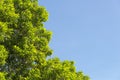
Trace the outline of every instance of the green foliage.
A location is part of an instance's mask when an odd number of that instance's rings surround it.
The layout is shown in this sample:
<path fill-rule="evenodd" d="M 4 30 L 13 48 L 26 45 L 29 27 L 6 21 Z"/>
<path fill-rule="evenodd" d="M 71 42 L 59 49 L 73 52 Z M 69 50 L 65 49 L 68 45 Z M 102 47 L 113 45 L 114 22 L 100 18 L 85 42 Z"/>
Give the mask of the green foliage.
<path fill-rule="evenodd" d="M 5 78 L 5 74 L 0 72 L 0 80 L 7 80 Z"/>
<path fill-rule="evenodd" d="M 0 65 L 4 65 L 5 63 L 5 61 L 8 55 L 8 53 L 3 45 L 0 45 Z"/>
<path fill-rule="evenodd" d="M 85 76 L 84 75 L 84 74 L 80 72 L 76 72 L 75 65 L 74 67 L 74 62 L 68 61 L 61 61 L 57 58 L 49 59 L 47 60 L 46 58 L 51 55 L 52 55 L 52 51 L 49 47 L 49 42 L 51 38 L 52 32 L 49 31 L 44 28 L 43 22 L 47 21 L 48 17 L 48 13 L 44 7 L 38 5 L 38 0 L 0 0 L 0 80 L 89 80 L 89 77 Z"/>

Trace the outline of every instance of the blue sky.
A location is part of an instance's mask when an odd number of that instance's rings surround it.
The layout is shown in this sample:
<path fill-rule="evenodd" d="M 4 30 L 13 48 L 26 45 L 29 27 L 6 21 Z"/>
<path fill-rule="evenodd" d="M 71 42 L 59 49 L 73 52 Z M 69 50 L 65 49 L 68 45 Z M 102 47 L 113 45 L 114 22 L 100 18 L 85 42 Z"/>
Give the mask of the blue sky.
<path fill-rule="evenodd" d="M 120 80 L 120 1 L 118 0 L 39 0 L 39 4 L 45 6 L 49 13 L 49 20 L 45 23 L 45 27 L 53 32 L 53 36 L 50 45 L 51 47 L 54 51 L 53 56 L 57 56 L 62 60 L 71 60 L 75 61 L 75 65 L 77 68 L 77 70 L 83 71 L 83 72 L 91 77 L 91 80 Z"/>

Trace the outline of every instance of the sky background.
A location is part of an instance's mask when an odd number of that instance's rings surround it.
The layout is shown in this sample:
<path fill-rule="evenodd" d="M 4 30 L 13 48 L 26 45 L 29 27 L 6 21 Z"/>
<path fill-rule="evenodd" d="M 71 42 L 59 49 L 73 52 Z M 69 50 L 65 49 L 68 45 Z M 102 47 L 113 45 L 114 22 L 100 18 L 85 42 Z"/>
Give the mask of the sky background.
<path fill-rule="evenodd" d="M 52 39 L 50 43 L 51 48 L 54 50 L 53 56 L 57 56 L 62 60 L 71 60 L 75 61 L 75 66 L 78 68 L 76 69 L 82 71 L 86 74 L 90 76 L 91 80 L 120 80 L 120 1 L 118 0 L 39 0 L 39 4 L 45 6 L 49 13 L 49 20 L 45 23 L 45 27 L 49 30 L 51 30 L 53 33 Z"/>

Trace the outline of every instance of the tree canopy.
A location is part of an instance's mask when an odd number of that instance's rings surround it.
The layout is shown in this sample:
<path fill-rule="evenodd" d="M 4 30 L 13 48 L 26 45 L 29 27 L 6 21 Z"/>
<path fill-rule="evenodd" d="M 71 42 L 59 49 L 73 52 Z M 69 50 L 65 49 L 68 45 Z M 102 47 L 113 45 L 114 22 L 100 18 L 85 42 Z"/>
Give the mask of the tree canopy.
<path fill-rule="evenodd" d="M 52 32 L 47 30 L 44 26 L 43 24 L 48 20 L 48 13 L 46 9 L 38 4 L 38 0 L 0 0 L 0 80 L 89 80 L 89 77 L 84 75 L 82 72 L 77 72 L 75 68 L 74 63 L 73 61 L 67 61 L 69 60 L 64 61 L 60 61 L 60 59 L 58 58 L 47 59 L 48 56 L 51 56 L 53 51 L 52 50 L 49 46 L 49 43 L 51 38 Z"/>

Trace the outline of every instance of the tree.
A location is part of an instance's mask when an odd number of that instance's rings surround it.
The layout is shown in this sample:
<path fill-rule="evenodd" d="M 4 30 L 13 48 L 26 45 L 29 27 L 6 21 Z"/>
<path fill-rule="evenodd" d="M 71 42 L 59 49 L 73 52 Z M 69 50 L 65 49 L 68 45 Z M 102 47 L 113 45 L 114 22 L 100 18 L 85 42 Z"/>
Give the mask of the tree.
<path fill-rule="evenodd" d="M 51 55 L 52 55 L 52 51 L 49 46 L 49 42 L 51 38 L 52 32 L 47 30 L 46 29 L 43 24 L 43 23 L 47 21 L 48 17 L 48 13 L 44 7 L 38 5 L 38 0 L 0 0 L 0 79 L 5 80 L 88 80 L 90 79 L 81 72 L 76 72 L 74 64 L 74 62 L 70 61 L 60 61 L 59 58 L 48 59 L 48 61 L 46 58 Z"/>

